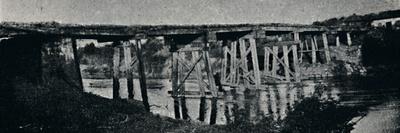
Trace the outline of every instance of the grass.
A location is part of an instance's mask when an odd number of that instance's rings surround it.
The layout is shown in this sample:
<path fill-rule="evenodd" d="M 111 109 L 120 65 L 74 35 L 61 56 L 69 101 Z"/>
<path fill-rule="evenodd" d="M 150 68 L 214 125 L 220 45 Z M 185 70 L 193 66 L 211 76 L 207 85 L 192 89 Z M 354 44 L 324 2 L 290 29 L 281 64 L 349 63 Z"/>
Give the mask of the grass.
<path fill-rule="evenodd" d="M 22 85 L 17 85 L 17 87 L 26 87 L 21 89 L 49 90 L 45 93 L 41 94 L 34 98 L 31 97 L 17 96 L 17 101 L 14 107 L 8 112 L 12 118 L 7 120 L 12 120 L 9 126 L 1 125 L 0 131 L 9 132 L 55 132 L 59 133 L 70 132 L 150 132 L 167 132 L 186 125 L 190 125 L 187 122 L 158 116 L 145 111 L 140 101 L 114 100 L 104 98 L 78 91 L 64 82 L 60 81 L 56 81 L 50 86 L 34 88 L 28 84 Z"/>

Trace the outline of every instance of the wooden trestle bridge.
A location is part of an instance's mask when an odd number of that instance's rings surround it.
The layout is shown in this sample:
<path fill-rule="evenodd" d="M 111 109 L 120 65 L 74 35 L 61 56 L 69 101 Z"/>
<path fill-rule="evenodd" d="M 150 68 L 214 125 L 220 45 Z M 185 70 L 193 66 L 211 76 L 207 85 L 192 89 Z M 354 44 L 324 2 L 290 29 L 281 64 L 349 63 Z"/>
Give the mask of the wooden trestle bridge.
<path fill-rule="evenodd" d="M 146 45 L 146 39 L 150 37 L 162 37 L 165 45 L 169 45 L 172 56 L 172 96 L 174 100 L 175 118 L 181 118 L 181 110 L 185 113 L 187 109 L 184 103 L 186 94 L 183 85 L 190 75 L 195 75 L 199 85 L 200 107 L 199 120 L 204 122 L 206 91 L 211 92 L 211 108 L 210 124 L 215 123 L 218 94 L 218 88 L 246 88 L 260 91 L 267 84 L 273 82 L 298 82 L 302 80 L 299 64 L 306 61 L 306 56 L 311 58 L 310 64 L 320 62 L 328 64 L 331 60 L 328 44 L 339 45 L 344 42 L 351 46 L 351 34 L 360 30 L 322 27 L 305 25 L 279 24 L 249 24 L 227 25 L 202 25 L 148 26 L 82 25 L 75 25 L 52 23 L 29 24 L 21 23 L 0 23 L 0 30 L 1 41 L 16 39 L 23 39 L 27 37 L 36 38 L 46 38 L 57 47 L 63 47 L 60 54 L 65 56 L 67 60 L 59 62 L 71 62 L 76 67 L 64 69 L 73 69 L 78 75 L 76 84 L 82 88 L 82 84 L 77 57 L 77 39 L 96 39 L 102 42 L 113 42 L 114 49 L 113 64 L 113 98 L 119 98 L 119 78 L 120 53 L 124 54 L 123 59 L 126 62 L 129 98 L 132 98 L 133 83 L 132 78 L 133 67 L 137 67 L 138 71 L 143 102 L 148 111 L 149 107 L 146 88 L 146 77 L 144 69 L 142 54 L 142 45 Z M 209 51 L 210 47 L 216 45 L 222 48 L 221 68 L 212 68 Z M 328 34 L 334 37 L 335 43 L 328 43 Z M 131 48 L 136 49 L 136 57 L 131 57 Z M 187 120 L 188 114 L 182 113 L 182 118 Z M 43 47 L 49 47 L 48 42 L 43 43 Z M 220 79 L 213 79 L 219 74 Z M 221 84 L 215 84 L 219 80 Z M 124 48 L 122 53 L 120 47 Z"/>

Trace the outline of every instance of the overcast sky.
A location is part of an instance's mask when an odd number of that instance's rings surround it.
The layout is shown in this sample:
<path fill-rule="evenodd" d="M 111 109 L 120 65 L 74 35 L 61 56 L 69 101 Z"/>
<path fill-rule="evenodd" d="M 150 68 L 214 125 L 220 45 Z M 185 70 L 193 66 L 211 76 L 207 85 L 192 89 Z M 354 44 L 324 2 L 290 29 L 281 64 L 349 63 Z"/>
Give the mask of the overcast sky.
<path fill-rule="evenodd" d="M 140 24 L 206 24 L 211 23 L 215 24 L 234 23 L 292 23 L 307 24 L 317 20 L 322 20 L 333 17 L 337 17 L 350 15 L 354 13 L 359 14 L 363 14 L 387 10 L 400 9 L 400 0 L 0 0 L 0 21 L 7 21 L 28 22 L 47 21 L 56 21 L 64 23 L 97 24 L 119 24 L 123 25 Z"/>

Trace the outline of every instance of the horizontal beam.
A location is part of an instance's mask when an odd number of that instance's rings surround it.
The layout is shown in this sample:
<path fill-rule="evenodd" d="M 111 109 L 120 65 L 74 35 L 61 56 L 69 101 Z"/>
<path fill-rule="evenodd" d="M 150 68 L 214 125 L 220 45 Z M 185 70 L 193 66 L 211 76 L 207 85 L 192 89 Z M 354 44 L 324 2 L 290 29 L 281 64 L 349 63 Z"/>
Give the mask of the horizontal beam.
<path fill-rule="evenodd" d="M 38 34 L 51 34 L 67 36 L 132 36 L 136 36 L 136 34 L 145 34 L 151 36 L 165 35 L 184 34 L 201 34 L 205 32 L 237 32 L 253 30 L 281 31 L 322 31 L 326 30 L 323 27 L 307 25 L 279 24 L 230 24 L 208 25 L 135 25 L 131 26 L 113 25 L 86 25 L 70 24 L 48 23 L 24 23 L 4 22 L 0 24 L 0 36 L 8 35 L 31 34 L 37 33 Z"/>

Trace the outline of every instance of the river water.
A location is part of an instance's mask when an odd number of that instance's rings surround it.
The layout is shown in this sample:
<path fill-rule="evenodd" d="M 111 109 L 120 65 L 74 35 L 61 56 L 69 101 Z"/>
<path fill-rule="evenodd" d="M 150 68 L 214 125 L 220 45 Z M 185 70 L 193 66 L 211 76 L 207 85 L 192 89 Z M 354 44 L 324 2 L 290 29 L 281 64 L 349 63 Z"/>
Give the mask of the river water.
<path fill-rule="evenodd" d="M 271 116 L 276 120 L 285 118 L 288 111 L 293 110 L 293 106 L 296 102 L 300 102 L 303 97 L 310 97 L 317 92 L 321 93 L 321 99 L 327 99 L 336 100 L 340 106 L 362 106 L 367 108 L 366 114 L 361 117 L 356 117 L 351 121 L 355 123 L 353 133 L 363 133 L 398 132 L 400 128 L 400 118 L 398 114 L 400 113 L 400 92 L 399 88 L 374 88 L 357 86 L 349 82 L 347 83 L 324 80 L 320 81 L 311 80 L 305 81 L 300 85 L 290 84 L 269 85 L 260 91 L 259 100 L 245 100 L 244 96 L 239 96 L 237 101 L 245 103 L 245 101 L 255 104 L 249 108 L 258 108 L 264 116 Z M 147 79 L 148 89 L 148 95 L 152 113 L 174 118 L 173 100 L 168 91 L 171 91 L 171 83 L 169 79 Z M 112 79 L 83 79 L 84 87 L 86 92 L 112 99 Z M 226 95 L 218 99 L 217 124 L 226 124 L 227 120 L 226 113 L 232 113 L 231 108 L 232 96 L 225 92 Z M 197 121 L 199 112 L 200 99 L 195 96 L 189 96 L 186 100 L 189 115 L 191 120 Z M 127 90 L 126 79 L 120 79 L 120 98 L 127 98 L 128 95 Z M 141 100 L 140 88 L 138 79 L 134 79 L 134 99 Z M 197 91 L 198 87 L 195 81 L 189 81 L 185 85 L 186 90 Z M 208 98 L 207 103 L 207 110 L 205 119 L 205 123 L 209 123 L 210 109 L 211 102 Z M 327 86 L 324 90 L 315 86 Z M 245 92 L 239 89 L 238 94 Z"/>

